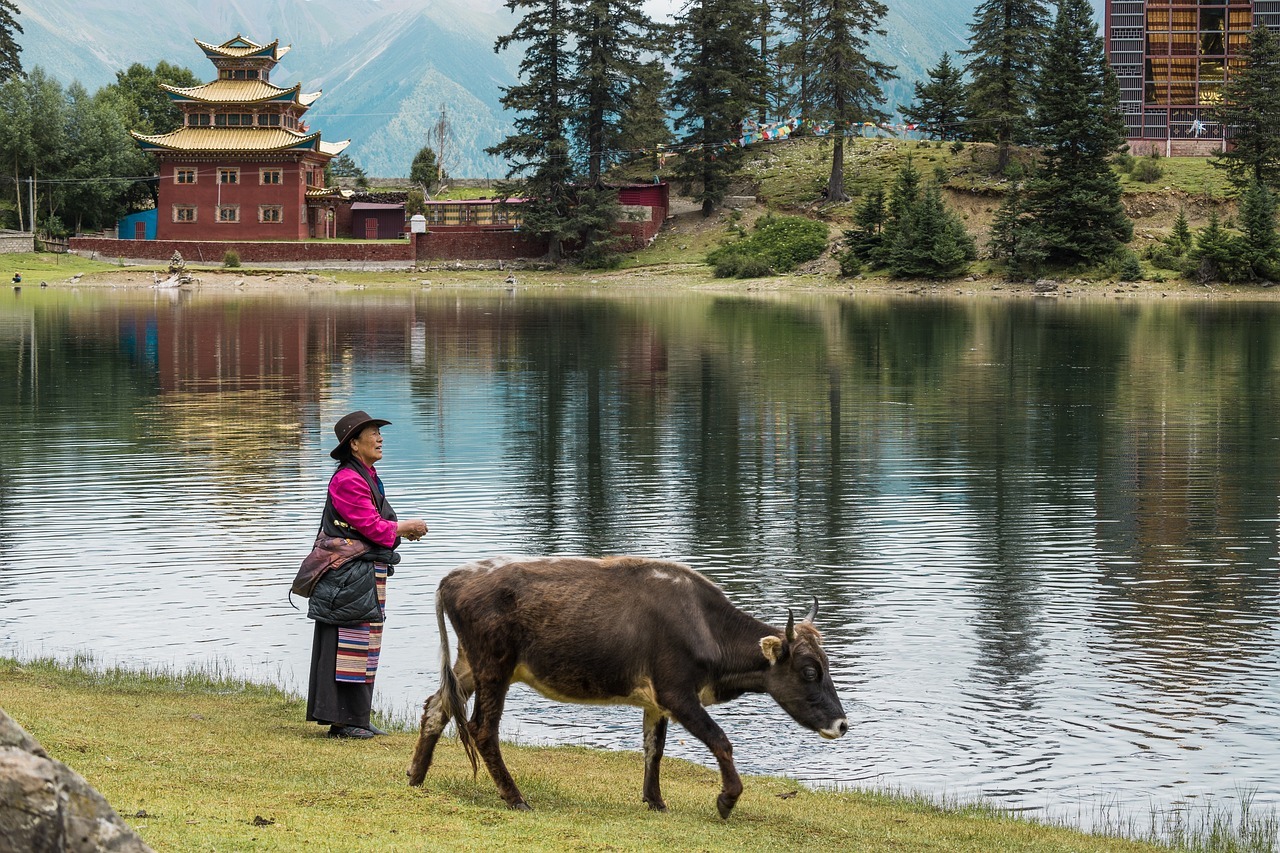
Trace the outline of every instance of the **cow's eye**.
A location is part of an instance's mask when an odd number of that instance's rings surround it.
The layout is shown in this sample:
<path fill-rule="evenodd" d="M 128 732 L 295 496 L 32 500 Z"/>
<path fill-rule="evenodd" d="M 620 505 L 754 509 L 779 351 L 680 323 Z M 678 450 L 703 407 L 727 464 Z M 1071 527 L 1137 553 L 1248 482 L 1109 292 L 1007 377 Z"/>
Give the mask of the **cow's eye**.
<path fill-rule="evenodd" d="M 819 671 L 814 665 L 806 665 L 802 670 L 803 679 L 810 682 L 818 680 L 819 676 Z"/>

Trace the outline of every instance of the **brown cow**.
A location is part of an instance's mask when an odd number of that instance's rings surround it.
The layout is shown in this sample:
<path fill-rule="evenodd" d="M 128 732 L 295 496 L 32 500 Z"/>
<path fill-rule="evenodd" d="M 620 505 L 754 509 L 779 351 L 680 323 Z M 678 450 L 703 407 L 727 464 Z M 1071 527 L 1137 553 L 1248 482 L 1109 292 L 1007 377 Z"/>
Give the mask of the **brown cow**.
<path fill-rule="evenodd" d="M 498 729 L 509 685 L 519 680 L 554 700 L 598 704 L 632 704 L 643 709 L 645 767 L 643 798 L 651 809 L 665 810 L 658 775 L 670 718 L 708 746 L 719 765 L 723 781 L 716 808 L 727 819 L 742 791 L 728 738 L 703 707 L 750 693 L 767 693 L 800 724 L 831 739 L 847 732 L 846 717 L 831 679 L 819 633 L 813 625 L 818 601 L 799 625 L 790 617 L 784 632 L 737 610 L 715 584 L 683 564 L 642 558 L 498 557 L 465 564 L 441 580 L 435 604 L 441 637 L 442 687 L 425 702 L 419 737 L 408 773 L 410 785 L 420 785 L 429 769 L 436 744 L 448 721 L 454 720 L 474 770 L 481 755 L 502 797 L 512 809 L 529 809 L 505 765 L 499 749 Z M 451 665 L 446 613 L 459 639 L 458 664 Z M 464 719 L 466 700 L 474 692 L 476 701 L 470 723 Z"/>

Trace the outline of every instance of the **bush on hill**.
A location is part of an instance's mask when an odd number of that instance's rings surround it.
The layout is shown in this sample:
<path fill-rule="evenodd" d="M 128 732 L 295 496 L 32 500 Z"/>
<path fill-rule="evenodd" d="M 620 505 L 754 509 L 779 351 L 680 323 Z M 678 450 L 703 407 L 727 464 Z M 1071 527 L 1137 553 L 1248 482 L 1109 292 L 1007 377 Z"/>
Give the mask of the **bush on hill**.
<path fill-rule="evenodd" d="M 707 255 L 707 262 L 715 267 L 715 276 L 720 277 L 750 278 L 791 271 L 801 264 L 819 258 L 826 249 L 828 241 L 827 227 L 824 223 L 798 216 L 778 216 L 768 215 L 757 221 L 754 232 L 747 237 L 714 250 Z"/>

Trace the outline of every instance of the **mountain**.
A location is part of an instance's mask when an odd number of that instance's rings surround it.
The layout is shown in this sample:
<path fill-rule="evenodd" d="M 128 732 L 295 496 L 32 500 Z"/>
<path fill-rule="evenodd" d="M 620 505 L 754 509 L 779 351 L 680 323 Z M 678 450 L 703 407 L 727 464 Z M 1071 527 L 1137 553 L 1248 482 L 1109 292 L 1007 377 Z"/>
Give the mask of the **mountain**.
<path fill-rule="evenodd" d="M 509 133 L 511 118 L 500 106 L 501 87 L 514 84 L 519 57 L 511 49 L 496 55 L 492 47 L 497 37 L 510 31 L 515 18 L 498 0 L 118 0 L 18 0 L 23 67 L 40 66 L 65 84 L 77 79 L 91 90 L 113 81 L 115 71 L 138 61 L 152 66 L 161 59 L 191 68 L 200 79 L 211 80 L 213 69 L 192 39 L 219 43 L 239 33 L 262 44 L 277 39 L 293 46 L 271 78 L 279 86 L 301 81 L 304 91 L 325 91 L 308 115 L 309 124 L 330 140 L 352 139 L 348 153 L 373 176 L 403 176 L 443 106 L 447 111 L 459 153 L 449 169 L 457 177 L 500 177 L 506 167 L 482 151 Z M 913 86 L 946 50 L 954 54 L 963 49 L 976 0 L 892 0 L 884 24 L 887 35 L 870 39 L 874 58 L 897 66 L 898 79 L 885 82 L 886 108 L 891 113 L 912 100 Z M 655 0 L 647 5 L 654 14 L 669 13 L 679 2 Z"/>

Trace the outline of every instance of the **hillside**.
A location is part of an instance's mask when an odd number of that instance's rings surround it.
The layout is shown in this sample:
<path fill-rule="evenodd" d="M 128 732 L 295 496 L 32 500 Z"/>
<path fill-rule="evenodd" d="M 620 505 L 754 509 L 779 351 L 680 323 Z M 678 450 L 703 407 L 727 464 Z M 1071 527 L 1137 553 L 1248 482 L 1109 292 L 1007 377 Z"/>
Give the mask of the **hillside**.
<path fill-rule="evenodd" d="M 272 79 L 278 83 L 302 81 L 305 91 L 323 89 L 324 95 L 310 112 L 311 124 L 333 140 L 352 139 L 351 154 L 371 175 L 403 176 L 443 105 L 447 108 L 461 153 L 451 171 L 458 177 L 497 177 L 506 169 L 482 150 L 507 135 L 511 118 L 499 104 L 502 87 L 514 84 L 519 56 L 512 51 L 494 54 L 495 38 L 510 31 L 515 20 L 500 0 L 130 0 L 16 0 L 24 33 L 19 37 L 24 67 L 40 66 L 65 84 L 77 79 L 91 90 L 113 81 L 115 71 L 137 61 L 151 66 L 162 59 L 190 68 L 202 79 L 210 79 L 212 69 L 191 39 L 220 42 L 238 33 L 262 43 L 276 39 L 293 46 Z M 963 49 L 976 0 L 892 0 L 883 25 L 887 35 L 870 39 L 873 58 L 897 66 L 898 79 L 885 81 L 887 111 L 911 101 L 914 85 L 944 52 Z M 666 15 L 682 4 L 657 0 L 646 5 L 655 15 Z"/>

